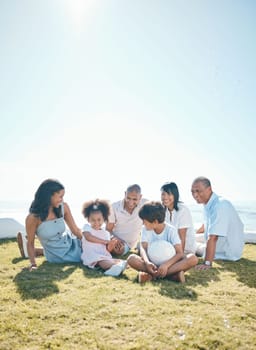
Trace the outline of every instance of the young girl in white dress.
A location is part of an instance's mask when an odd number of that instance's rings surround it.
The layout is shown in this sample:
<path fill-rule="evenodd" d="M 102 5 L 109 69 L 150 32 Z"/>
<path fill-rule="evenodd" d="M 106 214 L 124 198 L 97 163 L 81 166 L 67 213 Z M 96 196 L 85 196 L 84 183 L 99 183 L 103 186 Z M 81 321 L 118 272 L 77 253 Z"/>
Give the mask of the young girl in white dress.
<path fill-rule="evenodd" d="M 116 243 L 116 239 L 111 239 L 110 233 L 103 228 L 104 223 L 107 221 L 110 211 L 110 204 L 105 200 L 101 200 L 97 199 L 97 200 L 85 202 L 83 206 L 82 212 L 88 223 L 84 225 L 83 229 L 82 248 L 82 253 L 81 258 L 84 265 L 90 268 L 94 268 L 98 266 L 105 270 L 105 275 L 114 276 L 119 276 L 124 270 L 127 264 L 126 260 L 114 259 L 111 254 L 112 251 Z"/>

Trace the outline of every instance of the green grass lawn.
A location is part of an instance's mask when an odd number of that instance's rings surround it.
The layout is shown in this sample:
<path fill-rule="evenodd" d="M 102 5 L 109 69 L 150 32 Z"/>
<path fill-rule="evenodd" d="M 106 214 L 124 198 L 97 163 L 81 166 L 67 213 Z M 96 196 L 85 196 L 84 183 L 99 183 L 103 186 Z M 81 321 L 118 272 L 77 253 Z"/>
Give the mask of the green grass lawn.
<path fill-rule="evenodd" d="M 18 248 L 14 240 L 0 240 L 0 349 L 84 349 L 118 349 L 208 349 L 255 349 L 256 339 L 256 245 L 246 245 L 242 259 L 238 262 L 216 262 L 213 269 L 201 272 L 193 270 L 186 273 L 186 283 L 182 285 L 174 282 L 162 280 L 141 285 L 136 282 L 137 272 L 131 269 L 126 270 L 122 276 L 117 278 L 103 276 L 101 272 L 89 270 L 80 264 L 48 264 L 43 257 L 37 260 L 39 266 L 38 270 L 31 273 L 22 269 L 29 262 L 20 258 Z"/>

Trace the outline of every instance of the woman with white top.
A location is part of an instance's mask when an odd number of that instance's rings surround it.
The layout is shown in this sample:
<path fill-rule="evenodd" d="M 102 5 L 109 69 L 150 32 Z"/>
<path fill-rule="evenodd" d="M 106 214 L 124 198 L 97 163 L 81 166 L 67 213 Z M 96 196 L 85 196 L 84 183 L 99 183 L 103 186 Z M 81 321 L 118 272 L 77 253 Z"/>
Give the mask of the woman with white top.
<path fill-rule="evenodd" d="M 161 200 L 166 209 L 165 221 L 168 223 L 173 225 L 178 231 L 181 241 L 183 250 L 185 254 L 192 253 L 196 253 L 196 240 L 195 235 L 192 218 L 189 208 L 182 203 L 179 199 L 179 191 L 177 186 L 175 182 L 171 182 L 164 184 L 161 188 Z"/>

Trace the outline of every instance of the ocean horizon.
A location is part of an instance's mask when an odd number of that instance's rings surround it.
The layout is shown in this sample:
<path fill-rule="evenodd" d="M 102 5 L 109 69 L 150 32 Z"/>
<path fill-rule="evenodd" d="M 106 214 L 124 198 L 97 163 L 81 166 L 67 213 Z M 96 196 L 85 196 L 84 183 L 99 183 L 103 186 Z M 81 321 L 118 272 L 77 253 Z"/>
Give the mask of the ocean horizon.
<path fill-rule="evenodd" d="M 28 213 L 31 201 L 21 200 L 2 200 L 0 203 L 0 218 L 10 218 L 14 219 L 23 225 L 25 225 L 25 219 Z M 251 201 L 241 200 L 236 202 L 232 202 L 238 213 L 244 225 L 244 231 L 256 231 L 256 201 L 250 200 Z M 195 203 L 185 203 L 191 211 L 192 216 L 194 224 L 195 225 L 203 222 L 203 206 Z M 73 216 L 78 226 L 82 226 L 84 224 L 85 220 L 81 213 L 81 209 L 82 205 L 75 203 L 68 202 L 70 206 Z"/>

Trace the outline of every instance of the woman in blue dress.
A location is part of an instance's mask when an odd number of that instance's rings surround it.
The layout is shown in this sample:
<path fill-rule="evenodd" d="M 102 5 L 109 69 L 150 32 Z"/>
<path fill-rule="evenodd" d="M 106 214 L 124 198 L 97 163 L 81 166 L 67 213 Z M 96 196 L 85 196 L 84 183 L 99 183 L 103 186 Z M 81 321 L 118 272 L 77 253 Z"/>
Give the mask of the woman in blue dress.
<path fill-rule="evenodd" d="M 35 256 L 37 256 L 34 243 L 35 239 L 35 236 L 37 236 L 42 246 L 46 260 L 53 263 L 76 262 L 81 262 L 81 252 L 82 254 L 81 243 L 82 233 L 76 224 L 74 220 L 69 207 L 67 203 L 63 202 L 63 199 L 65 192 L 64 186 L 59 181 L 52 179 L 46 179 L 39 187 L 35 194 L 35 196 L 30 208 L 29 214 L 26 219 L 27 249 L 30 262 L 29 271 L 37 268 Z M 72 233 L 67 232 L 66 224 Z"/>

